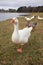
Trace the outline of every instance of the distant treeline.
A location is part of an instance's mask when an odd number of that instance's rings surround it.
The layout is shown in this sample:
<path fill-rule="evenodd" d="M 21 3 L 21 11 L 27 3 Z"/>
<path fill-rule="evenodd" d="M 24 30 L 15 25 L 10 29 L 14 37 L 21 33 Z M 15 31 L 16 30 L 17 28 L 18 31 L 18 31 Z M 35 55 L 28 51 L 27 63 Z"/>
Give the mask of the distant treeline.
<path fill-rule="evenodd" d="M 0 9 L 0 12 L 43 12 L 43 6 L 31 7 L 32 6 L 27 7 L 25 6 L 21 6 L 23 7 L 19 7 L 16 11 L 16 9 L 10 9 L 6 10 L 4 9 Z"/>
<path fill-rule="evenodd" d="M 6 13 L 9 12 L 17 12 L 17 10 L 15 9 L 10 9 L 6 10 L 4 9 L 0 9 L 0 11 L 1 13 L 6 12 Z"/>
<path fill-rule="evenodd" d="M 23 6 L 25 7 L 19 7 L 17 11 L 18 12 L 43 12 L 43 6 L 34 7 L 28 6 L 30 7 Z"/>

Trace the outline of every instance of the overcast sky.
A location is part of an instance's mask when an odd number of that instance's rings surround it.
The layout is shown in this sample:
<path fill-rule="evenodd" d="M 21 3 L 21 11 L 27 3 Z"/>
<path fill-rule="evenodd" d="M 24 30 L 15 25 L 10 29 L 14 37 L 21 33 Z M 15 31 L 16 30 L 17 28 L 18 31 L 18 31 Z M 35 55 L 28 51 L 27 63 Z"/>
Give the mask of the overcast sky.
<path fill-rule="evenodd" d="M 16 9 L 21 6 L 28 6 L 26 7 L 31 6 L 39 6 L 43 5 L 43 0 L 0 0 L 0 8 L 8 9 L 11 8 L 15 8 Z"/>

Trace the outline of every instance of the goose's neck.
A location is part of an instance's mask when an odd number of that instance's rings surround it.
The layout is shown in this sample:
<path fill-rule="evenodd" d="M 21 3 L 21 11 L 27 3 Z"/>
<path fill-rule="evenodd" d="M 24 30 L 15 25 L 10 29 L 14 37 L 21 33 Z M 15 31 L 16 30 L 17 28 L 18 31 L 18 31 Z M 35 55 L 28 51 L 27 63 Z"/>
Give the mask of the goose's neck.
<path fill-rule="evenodd" d="M 14 31 L 18 31 L 18 25 L 15 25 L 14 23 Z"/>

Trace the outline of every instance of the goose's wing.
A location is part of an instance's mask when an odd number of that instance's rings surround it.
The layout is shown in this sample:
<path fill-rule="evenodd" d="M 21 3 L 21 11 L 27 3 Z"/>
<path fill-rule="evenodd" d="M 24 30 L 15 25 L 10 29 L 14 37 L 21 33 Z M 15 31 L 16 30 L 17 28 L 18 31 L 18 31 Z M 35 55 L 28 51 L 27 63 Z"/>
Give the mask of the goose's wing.
<path fill-rule="evenodd" d="M 29 27 L 27 27 L 21 30 L 19 30 L 19 34 L 20 38 L 19 36 L 20 40 L 21 40 L 25 42 L 27 42 L 29 37 L 30 37 L 31 31 L 32 31 L 32 27 L 27 28 Z"/>
<path fill-rule="evenodd" d="M 19 34 L 23 35 L 22 34 L 24 35 L 31 32 L 33 28 L 31 27 L 27 28 L 29 27 L 27 27 L 21 30 L 19 30 Z"/>

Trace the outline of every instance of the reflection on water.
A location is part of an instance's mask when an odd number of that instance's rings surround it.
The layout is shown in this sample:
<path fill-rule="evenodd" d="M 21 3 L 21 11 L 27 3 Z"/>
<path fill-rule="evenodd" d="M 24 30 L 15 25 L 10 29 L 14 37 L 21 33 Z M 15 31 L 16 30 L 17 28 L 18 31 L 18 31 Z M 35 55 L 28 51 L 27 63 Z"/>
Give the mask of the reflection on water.
<path fill-rule="evenodd" d="M 8 19 L 15 17 L 23 16 L 28 15 L 30 14 L 28 13 L 0 13 L 0 21 L 2 21 Z"/>

